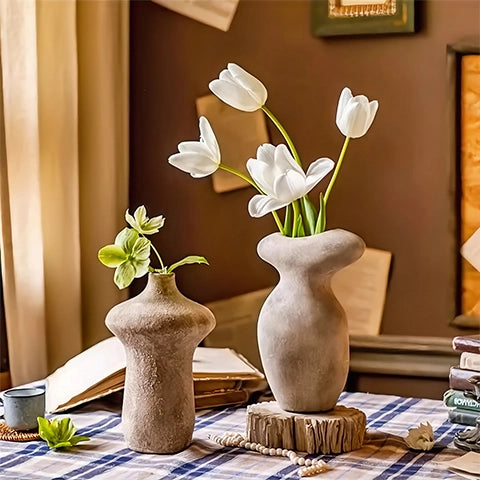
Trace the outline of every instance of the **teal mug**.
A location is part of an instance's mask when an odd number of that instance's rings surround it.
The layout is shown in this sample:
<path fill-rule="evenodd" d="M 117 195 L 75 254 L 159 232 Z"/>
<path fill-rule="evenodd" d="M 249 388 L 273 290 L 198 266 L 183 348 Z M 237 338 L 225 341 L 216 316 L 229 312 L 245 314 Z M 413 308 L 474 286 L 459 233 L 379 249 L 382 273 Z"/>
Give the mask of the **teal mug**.
<path fill-rule="evenodd" d="M 0 418 L 4 418 L 6 425 L 16 430 L 32 430 L 37 428 L 37 417 L 43 417 L 45 414 L 45 390 L 33 387 L 21 387 L 7 390 L 3 393 L 3 397 L 0 401 L 3 405 L 3 415 L 0 415 Z"/>

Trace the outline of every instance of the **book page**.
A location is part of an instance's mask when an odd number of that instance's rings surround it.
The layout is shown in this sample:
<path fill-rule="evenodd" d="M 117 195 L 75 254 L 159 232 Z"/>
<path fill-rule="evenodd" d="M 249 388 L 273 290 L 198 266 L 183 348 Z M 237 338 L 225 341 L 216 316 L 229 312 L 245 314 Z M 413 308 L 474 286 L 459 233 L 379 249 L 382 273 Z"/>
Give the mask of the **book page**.
<path fill-rule="evenodd" d="M 71 407 L 106 395 L 123 388 L 124 383 L 126 359 L 123 344 L 115 337 L 110 337 L 75 356 L 46 378 L 46 411 L 50 413 L 64 410 Z M 224 388 L 231 387 L 231 380 L 242 380 L 238 387 L 242 389 L 244 381 L 252 380 L 253 384 L 245 384 L 248 389 L 257 388 L 262 384 L 264 376 L 243 357 L 230 348 L 215 348 L 197 347 L 195 351 L 192 366 L 194 381 L 204 382 L 203 390 L 207 389 L 209 383 L 207 379 L 215 379 L 215 388 L 222 388 L 219 382 L 226 381 Z"/>
<path fill-rule="evenodd" d="M 66 364 L 47 377 L 46 382 L 46 411 L 54 411 L 56 408 L 101 382 L 105 384 L 104 390 L 108 390 L 110 386 L 108 382 L 109 378 L 125 368 L 125 355 L 123 346 L 116 337 L 112 337 L 98 343 L 69 360 Z"/>
<path fill-rule="evenodd" d="M 240 355 L 233 350 L 228 348 L 216 348 L 200 347 L 195 350 L 193 361 L 193 373 L 195 378 L 199 378 L 203 376 L 211 378 L 220 376 L 224 378 L 244 376 L 246 377 L 257 376 L 264 377 L 256 368 L 251 365 Z"/>
<path fill-rule="evenodd" d="M 391 258 L 391 252 L 371 248 L 367 248 L 360 259 L 336 273 L 332 279 L 332 289 L 346 312 L 350 335 L 379 335 L 385 302 Z"/>
<path fill-rule="evenodd" d="M 472 452 L 468 452 L 462 456 L 446 462 L 442 462 L 442 464 L 452 471 L 460 475 L 464 473 L 472 475 L 465 478 L 473 478 L 478 479 L 478 475 L 480 475 L 480 453 Z"/>
<path fill-rule="evenodd" d="M 156 3 L 178 13 L 208 25 L 219 29 L 223 31 L 228 31 L 236 11 L 239 0 L 151 0 Z"/>

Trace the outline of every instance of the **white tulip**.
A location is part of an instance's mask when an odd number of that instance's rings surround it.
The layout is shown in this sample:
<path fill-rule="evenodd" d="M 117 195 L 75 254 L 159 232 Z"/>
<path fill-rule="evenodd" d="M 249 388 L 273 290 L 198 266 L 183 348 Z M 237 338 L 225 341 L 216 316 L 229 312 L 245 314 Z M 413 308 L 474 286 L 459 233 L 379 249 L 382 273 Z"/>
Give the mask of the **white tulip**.
<path fill-rule="evenodd" d="M 227 104 L 239 110 L 250 112 L 260 109 L 266 102 L 268 93 L 264 85 L 256 78 L 239 66 L 233 63 L 229 63 L 226 69 L 221 72 L 218 79 L 211 81 L 209 85 L 210 90 L 221 100 Z"/>
<path fill-rule="evenodd" d="M 353 96 L 350 88 L 344 88 L 340 96 L 337 109 L 336 120 L 337 126 L 344 136 L 352 138 L 358 138 L 364 135 L 370 127 L 373 121 L 378 108 L 378 101 L 375 100 L 370 102 L 367 97 L 363 95 Z"/>
<path fill-rule="evenodd" d="M 169 157 L 168 162 L 174 166 L 196 178 L 204 177 L 212 174 L 218 169 L 221 159 L 220 151 L 217 140 L 208 120 L 203 116 L 199 118 L 200 141 L 191 141 L 181 142 L 178 146 L 179 153 L 174 154 Z"/>
<path fill-rule="evenodd" d="M 306 174 L 294 159 L 285 145 L 281 144 L 276 147 L 270 144 L 264 144 L 257 149 L 257 159 L 249 159 L 247 163 L 247 169 L 255 182 L 264 193 L 264 195 L 255 195 L 250 201 L 248 207 L 249 212 L 252 217 L 260 217 L 275 210 L 279 209 L 304 196 L 311 190 L 332 170 L 334 163 L 331 159 L 321 158 L 313 162 L 309 167 Z"/>

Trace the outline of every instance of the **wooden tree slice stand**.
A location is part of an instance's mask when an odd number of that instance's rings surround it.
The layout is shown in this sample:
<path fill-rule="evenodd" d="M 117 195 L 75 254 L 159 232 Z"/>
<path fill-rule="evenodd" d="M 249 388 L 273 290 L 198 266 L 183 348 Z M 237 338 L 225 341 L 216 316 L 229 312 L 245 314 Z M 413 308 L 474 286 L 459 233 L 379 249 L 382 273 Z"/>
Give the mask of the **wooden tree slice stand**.
<path fill-rule="evenodd" d="M 246 435 L 247 441 L 256 443 L 273 448 L 279 448 L 316 454 L 338 454 L 361 448 L 364 440 L 366 425 L 366 416 L 361 410 L 338 405 L 330 411 L 315 413 L 301 413 L 289 412 L 281 409 L 276 402 L 264 402 L 247 406 L 247 422 Z"/>

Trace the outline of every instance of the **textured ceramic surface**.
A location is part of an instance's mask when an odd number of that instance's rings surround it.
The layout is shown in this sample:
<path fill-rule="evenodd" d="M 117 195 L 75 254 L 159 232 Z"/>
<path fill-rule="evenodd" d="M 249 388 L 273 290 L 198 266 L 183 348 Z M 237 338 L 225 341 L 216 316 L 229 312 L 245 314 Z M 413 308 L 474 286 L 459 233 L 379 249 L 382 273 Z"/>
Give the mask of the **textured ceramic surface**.
<path fill-rule="evenodd" d="M 123 343 L 126 353 L 126 376 L 122 414 L 122 424 L 124 436 L 129 448 L 136 451 L 151 453 L 174 453 L 186 448 L 191 442 L 194 427 L 195 413 L 192 368 L 193 354 L 196 347 L 215 326 L 214 316 L 207 308 L 183 296 L 176 287 L 174 274 L 165 275 L 149 274 L 148 286 L 142 293 L 114 307 L 107 315 L 106 325 Z"/>
<path fill-rule="evenodd" d="M 266 376 L 275 398 L 282 409 L 295 412 L 309 412 L 326 411 L 335 407 L 337 400 L 345 385 L 349 366 L 349 346 L 348 327 L 345 313 L 331 290 L 331 277 L 339 270 L 360 258 L 366 248 L 362 238 L 348 231 L 337 229 L 308 237 L 292 238 L 276 233 L 263 238 L 258 245 L 258 253 L 261 258 L 276 268 L 280 275 L 280 280 L 265 302 L 260 312 L 258 324 L 258 339 L 261 358 Z"/>

